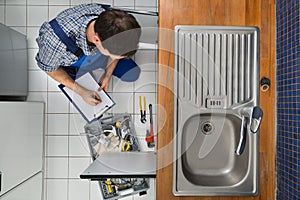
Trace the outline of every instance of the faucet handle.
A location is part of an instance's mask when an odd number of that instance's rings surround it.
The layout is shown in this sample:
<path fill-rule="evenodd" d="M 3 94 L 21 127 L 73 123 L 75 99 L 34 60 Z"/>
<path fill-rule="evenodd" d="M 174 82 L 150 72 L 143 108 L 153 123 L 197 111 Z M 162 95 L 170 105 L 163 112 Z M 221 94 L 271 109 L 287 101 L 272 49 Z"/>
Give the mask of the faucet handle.
<path fill-rule="evenodd" d="M 263 115 L 263 111 L 262 110 L 259 106 L 255 106 L 254 108 L 253 106 L 252 114 L 250 120 L 250 129 L 252 133 L 256 133 L 258 130 L 260 126 Z"/>

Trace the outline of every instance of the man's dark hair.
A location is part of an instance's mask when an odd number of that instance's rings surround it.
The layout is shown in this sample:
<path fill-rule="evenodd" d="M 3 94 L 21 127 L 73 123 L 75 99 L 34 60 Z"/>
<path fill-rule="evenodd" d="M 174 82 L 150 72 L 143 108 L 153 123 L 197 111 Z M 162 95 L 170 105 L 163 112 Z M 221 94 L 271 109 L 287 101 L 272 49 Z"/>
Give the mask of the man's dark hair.
<path fill-rule="evenodd" d="M 108 10 L 101 13 L 97 19 L 94 26 L 95 31 L 100 37 L 103 47 L 108 50 L 111 54 L 124 56 L 129 57 L 133 56 L 136 52 L 138 47 L 139 40 L 141 35 L 141 28 L 139 24 L 134 17 L 130 14 L 126 12 L 118 10 Z"/>

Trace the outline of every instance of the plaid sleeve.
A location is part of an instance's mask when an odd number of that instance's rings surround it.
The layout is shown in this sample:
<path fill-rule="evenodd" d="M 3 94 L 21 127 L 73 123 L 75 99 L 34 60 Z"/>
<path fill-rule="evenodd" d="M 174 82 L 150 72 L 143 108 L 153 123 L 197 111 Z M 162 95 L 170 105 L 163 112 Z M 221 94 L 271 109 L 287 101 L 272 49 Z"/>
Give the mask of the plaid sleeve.
<path fill-rule="evenodd" d="M 39 50 L 36 56 L 36 60 L 39 67 L 40 68 L 44 71 L 51 72 L 55 70 L 60 66 L 69 65 L 78 59 L 77 58 L 76 56 L 71 54 L 70 52 L 66 51 L 66 47 L 59 39 L 55 34 L 47 21 L 41 27 L 40 29 L 38 38 L 36 40 L 39 47 Z"/>

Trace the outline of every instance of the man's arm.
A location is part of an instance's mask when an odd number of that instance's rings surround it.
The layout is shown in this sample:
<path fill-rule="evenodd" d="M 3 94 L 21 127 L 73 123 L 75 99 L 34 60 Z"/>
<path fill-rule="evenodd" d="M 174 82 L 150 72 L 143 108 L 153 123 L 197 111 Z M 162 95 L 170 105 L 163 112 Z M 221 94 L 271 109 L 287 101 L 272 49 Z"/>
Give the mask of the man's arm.
<path fill-rule="evenodd" d="M 60 67 L 58 69 L 52 72 L 46 72 L 48 75 L 58 82 L 62 84 L 71 89 L 80 95 L 88 104 L 92 105 L 96 105 L 101 102 L 101 99 L 99 95 L 94 91 L 92 91 L 88 90 L 81 86 L 77 83 Z"/>
<path fill-rule="evenodd" d="M 101 86 L 100 86 L 98 90 L 100 91 L 100 90 L 104 89 L 106 92 L 108 89 L 110 80 L 113 73 L 116 67 L 119 60 L 117 59 L 113 60 L 110 58 L 109 57 L 108 63 L 109 63 L 105 70 L 105 72 L 101 77 L 99 82 Z"/>

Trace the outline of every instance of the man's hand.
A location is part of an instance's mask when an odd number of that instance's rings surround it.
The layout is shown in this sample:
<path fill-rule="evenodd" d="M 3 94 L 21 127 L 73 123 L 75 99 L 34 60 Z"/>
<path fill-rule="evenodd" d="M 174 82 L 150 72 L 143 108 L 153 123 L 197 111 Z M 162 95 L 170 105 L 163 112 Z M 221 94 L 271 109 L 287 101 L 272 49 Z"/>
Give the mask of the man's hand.
<path fill-rule="evenodd" d="M 100 87 L 99 87 L 98 91 L 101 91 L 103 89 L 107 92 L 108 90 L 111 77 L 111 75 L 106 73 L 106 71 L 101 77 L 99 83 L 100 83 Z"/>
<path fill-rule="evenodd" d="M 80 94 L 83 99 L 83 100 L 89 104 L 94 106 L 100 103 L 101 101 L 101 99 L 99 95 L 94 91 L 86 90 L 86 89 L 82 92 L 80 93 L 82 94 Z"/>
<path fill-rule="evenodd" d="M 87 90 L 87 89 L 81 86 L 75 82 L 74 91 L 80 95 L 83 99 L 84 101 L 90 105 L 94 106 L 98 104 L 102 101 L 100 97 L 96 91 Z"/>
<path fill-rule="evenodd" d="M 96 105 L 101 102 L 101 98 L 100 97 L 95 91 L 91 91 L 84 88 L 75 82 L 60 66 L 58 69 L 52 72 L 47 72 L 47 74 L 55 80 L 61 83 L 67 87 L 71 89 L 77 93 L 83 98 L 85 102 L 91 105 Z"/>
<path fill-rule="evenodd" d="M 101 91 L 103 88 L 107 93 L 109 85 L 111 77 L 115 68 L 116 68 L 116 66 L 119 60 L 118 59 L 112 60 L 110 57 L 108 61 L 108 66 L 106 67 L 105 72 L 101 77 L 99 83 L 100 83 L 100 87 L 99 87 L 98 91 Z"/>

